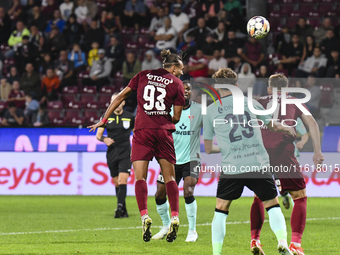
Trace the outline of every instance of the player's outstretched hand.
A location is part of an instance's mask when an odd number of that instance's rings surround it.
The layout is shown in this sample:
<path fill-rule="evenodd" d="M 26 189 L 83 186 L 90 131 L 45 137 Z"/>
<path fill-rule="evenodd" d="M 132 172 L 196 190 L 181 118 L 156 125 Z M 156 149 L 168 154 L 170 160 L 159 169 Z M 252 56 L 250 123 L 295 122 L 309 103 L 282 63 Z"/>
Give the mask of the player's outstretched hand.
<path fill-rule="evenodd" d="M 322 163 L 323 163 L 324 159 L 324 157 L 322 153 L 320 152 L 316 152 L 313 157 L 313 160 L 314 164 L 317 169 L 320 168 Z"/>
<path fill-rule="evenodd" d="M 296 137 L 296 132 L 294 128 L 288 127 L 286 131 L 286 134 L 292 136 L 292 137 Z"/>
<path fill-rule="evenodd" d="M 99 127 L 103 126 L 106 124 L 104 122 L 100 121 L 99 122 L 93 125 L 86 127 L 91 129 L 89 131 L 89 132 L 94 131 Z"/>

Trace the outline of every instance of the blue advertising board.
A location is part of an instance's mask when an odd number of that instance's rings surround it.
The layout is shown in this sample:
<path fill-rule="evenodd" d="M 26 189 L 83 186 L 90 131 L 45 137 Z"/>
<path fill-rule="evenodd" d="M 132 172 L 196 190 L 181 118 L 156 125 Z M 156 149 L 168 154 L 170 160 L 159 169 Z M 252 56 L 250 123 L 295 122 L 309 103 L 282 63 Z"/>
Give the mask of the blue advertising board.
<path fill-rule="evenodd" d="M 340 152 L 340 126 L 326 126 L 325 128 L 324 126 L 322 145 L 322 151 L 325 152 Z"/>

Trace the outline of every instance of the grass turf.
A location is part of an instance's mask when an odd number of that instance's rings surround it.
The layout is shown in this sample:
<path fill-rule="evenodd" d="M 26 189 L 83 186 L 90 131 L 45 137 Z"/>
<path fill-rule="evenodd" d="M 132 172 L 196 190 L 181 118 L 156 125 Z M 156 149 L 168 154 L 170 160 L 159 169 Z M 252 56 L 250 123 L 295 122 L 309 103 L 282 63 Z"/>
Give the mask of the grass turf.
<path fill-rule="evenodd" d="M 196 243 L 184 243 L 188 229 L 183 197 L 180 199 L 180 226 L 177 240 L 173 243 L 168 243 L 164 240 L 158 241 L 151 240 L 148 244 L 142 241 L 140 217 L 134 197 L 127 197 L 127 206 L 130 217 L 126 219 L 113 219 L 113 213 L 115 208 L 116 198 L 105 196 L 0 196 L 0 254 L 172 254 L 193 254 L 197 255 L 206 254 L 212 254 L 211 241 L 211 223 L 214 212 L 215 198 L 207 197 L 197 197 L 198 210 L 197 227 L 199 238 Z M 339 254 L 337 246 L 340 220 L 339 210 L 340 198 L 308 198 L 307 224 L 303 238 L 303 245 L 306 254 L 328 255 Z M 251 254 L 249 249 L 250 237 L 249 214 L 252 198 L 242 198 L 233 202 L 227 221 L 227 233 L 224 241 L 223 254 Z M 270 230 L 269 223 L 265 222 L 261 235 L 263 248 L 267 255 L 276 254 L 276 242 L 274 234 Z M 153 221 L 152 232 L 156 234 L 162 222 L 156 211 L 154 199 L 149 196 L 149 214 Z M 290 216 L 291 210 L 286 210 L 282 207 L 287 223 L 288 235 L 290 239 Z"/>

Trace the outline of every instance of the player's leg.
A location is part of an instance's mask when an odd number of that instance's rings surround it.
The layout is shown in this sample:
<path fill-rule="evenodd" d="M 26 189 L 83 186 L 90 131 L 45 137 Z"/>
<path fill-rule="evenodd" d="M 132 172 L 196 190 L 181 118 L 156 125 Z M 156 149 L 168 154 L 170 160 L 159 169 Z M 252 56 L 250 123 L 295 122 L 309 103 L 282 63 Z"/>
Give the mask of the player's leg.
<path fill-rule="evenodd" d="M 124 172 L 120 172 L 118 178 L 119 191 L 118 198 L 118 205 L 117 210 L 121 211 L 120 212 L 120 216 L 121 218 L 125 218 L 128 217 L 128 212 L 127 214 L 125 199 L 126 201 L 127 187 L 127 182 L 129 175 L 129 173 Z"/>
<path fill-rule="evenodd" d="M 197 240 L 198 236 L 196 230 L 196 225 L 197 207 L 197 203 L 194 196 L 194 190 L 195 186 L 197 183 L 197 179 L 193 177 L 189 176 L 185 176 L 187 177 L 184 177 L 184 183 L 183 187 L 184 193 L 185 205 L 189 226 L 189 228 L 187 237 L 185 241 L 188 242 L 194 242 Z"/>
<path fill-rule="evenodd" d="M 254 199 L 251 208 L 250 213 L 250 217 L 251 237 L 251 251 L 256 254 L 255 251 L 258 251 L 259 255 L 261 250 L 263 254 L 264 254 L 261 247 L 260 237 L 260 233 L 265 219 L 265 212 L 263 204 L 261 200 L 255 195 L 254 194 Z"/>

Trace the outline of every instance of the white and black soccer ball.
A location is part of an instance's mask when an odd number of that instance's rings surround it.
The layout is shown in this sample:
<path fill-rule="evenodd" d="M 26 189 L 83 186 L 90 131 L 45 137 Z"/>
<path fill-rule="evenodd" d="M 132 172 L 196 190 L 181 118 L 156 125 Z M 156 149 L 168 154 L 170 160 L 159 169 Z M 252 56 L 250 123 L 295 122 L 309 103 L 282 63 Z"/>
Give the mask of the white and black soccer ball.
<path fill-rule="evenodd" d="M 261 16 L 255 16 L 249 20 L 247 24 L 247 31 L 250 36 L 257 39 L 263 38 L 267 35 L 270 30 L 270 25 L 267 19 Z"/>

